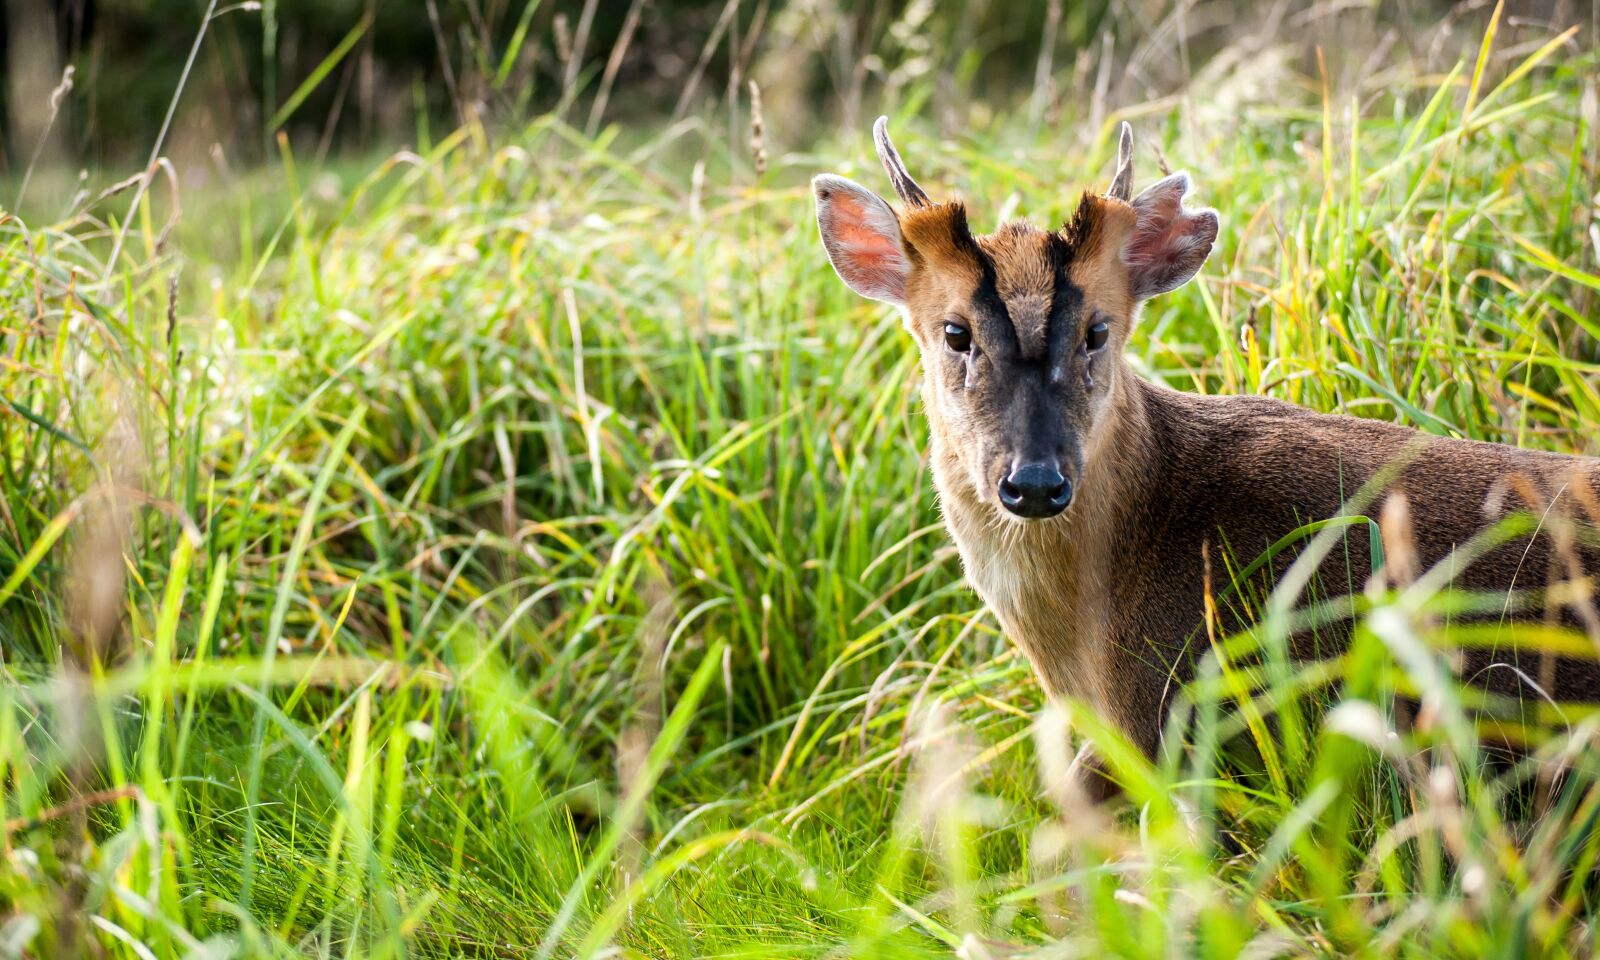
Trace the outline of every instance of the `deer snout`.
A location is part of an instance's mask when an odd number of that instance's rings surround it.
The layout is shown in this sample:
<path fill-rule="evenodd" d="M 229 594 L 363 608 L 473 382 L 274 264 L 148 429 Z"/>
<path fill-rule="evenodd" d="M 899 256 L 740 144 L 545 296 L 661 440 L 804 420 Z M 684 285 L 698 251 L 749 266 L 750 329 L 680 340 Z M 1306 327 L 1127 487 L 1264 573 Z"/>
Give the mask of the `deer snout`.
<path fill-rule="evenodd" d="M 1029 463 L 1018 466 L 1000 481 L 998 493 L 1002 505 L 1013 514 L 1028 519 L 1042 519 L 1052 517 L 1062 512 L 1071 502 L 1073 495 L 1072 485 L 1056 466 L 1044 463 Z"/>

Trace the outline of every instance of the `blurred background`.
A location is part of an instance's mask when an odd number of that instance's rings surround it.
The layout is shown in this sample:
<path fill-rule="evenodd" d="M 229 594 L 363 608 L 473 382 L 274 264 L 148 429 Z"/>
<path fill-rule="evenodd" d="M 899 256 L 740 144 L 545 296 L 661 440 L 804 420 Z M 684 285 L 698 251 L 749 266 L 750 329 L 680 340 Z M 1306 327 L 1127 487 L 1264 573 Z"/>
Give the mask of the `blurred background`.
<path fill-rule="evenodd" d="M 1359 596 L 1412 626 L 1322 674 L 1200 685 L 1184 750 L 1149 771 L 1150 816 L 1104 823 L 1056 795 L 1071 753 L 1025 663 L 965 584 L 928 481 L 917 355 L 897 316 L 840 285 L 817 242 L 809 177 L 827 169 L 885 190 L 867 128 L 882 113 L 928 192 L 965 196 L 981 228 L 1017 215 L 1060 224 L 1084 188 L 1106 183 L 1119 120 L 1136 128 L 1139 183 L 1184 166 L 1224 226 L 1201 280 L 1149 304 L 1127 350 L 1139 375 L 1188 391 L 1263 395 L 1473 439 L 1600 455 L 1600 9 L 1586 1 L 1277 0 L 0 0 L 0 956 L 266 956 L 898 956 L 1183 957 L 1596 955 L 1599 765 L 1574 772 L 1563 808 L 1532 826 L 1501 817 L 1462 724 L 1418 732 L 1407 747 L 1459 759 L 1464 795 L 1375 763 L 1336 730 L 1275 740 L 1265 723 L 1242 759 L 1217 751 L 1249 716 L 1319 715 L 1335 695 L 1385 703 L 1373 677 L 1464 700 L 1415 666 L 1455 607 Z M 1599 720 L 1549 738 L 1550 754 L 1595 759 Z M 1201 834 L 1179 808 L 1223 813 Z"/>
<path fill-rule="evenodd" d="M 1396 76 L 1443 70 L 1480 35 L 1491 4 L 1483 0 L 1208 2 L 1148 0 L 510 0 L 4 0 L 0 175 L 16 182 L 34 171 L 27 199 L 53 205 L 138 170 L 168 124 L 160 149 L 188 184 L 275 157 L 283 145 L 311 158 L 395 148 L 475 118 L 491 129 L 553 110 L 590 135 L 609 121 L 712 118 L 739 132 L 747 122 L 749 80 L 762 91 L 769 150 L 803 147 L 826 125 L 860 128 L 886 104 L 914 97 L 946 134 L 1022 110 L 1036 126 L 1059 120 L 1066 102 L 1087 132 L 1112 106 L 1139 102 L 1161 111 L 1164 99 L 1204 88 L 1207 118 L 1252 104 L 1299 99 L 1294 88 L 1318 83 L 1317 49 L 1333 93 L 1377 92 Z M 1600 22 L 1600 7 L 1577 0 L 1509 3 L 1502 28 L 1535 44 L 1562 26 Z"/>

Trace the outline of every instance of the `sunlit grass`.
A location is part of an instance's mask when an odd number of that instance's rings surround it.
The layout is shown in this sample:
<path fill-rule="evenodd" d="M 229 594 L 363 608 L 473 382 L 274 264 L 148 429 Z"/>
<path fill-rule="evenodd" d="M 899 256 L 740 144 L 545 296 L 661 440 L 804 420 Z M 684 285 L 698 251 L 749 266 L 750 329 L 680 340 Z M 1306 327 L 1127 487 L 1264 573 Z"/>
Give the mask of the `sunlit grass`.
<path fill-rule="evenodd" d="M 505 137 L 473 128 L 329 183 L 283 159 L 282 178 L 245 195 L 220 255 L 181 226 L 177 305 L 167 317 L 179 253 L 155 250 L 161 216 L 135 221 L 111 283 L 99 286 L 106 237 L 93 221 L 6 226 L 0 349 L 0 643 L 6 671 L 0 704 L 1 940 L 32 955 L 177 956 L 230 945 L 245 955 L 850 955 L 1265 956 L 1327 953 L 1418 957 L 1592 953 L 1596 722 L 1577 718 L 1538 753 L 1574 764 L 1533 821 L 1502 801 L 1511 780 L 1489 777 L 1426 614 L 1445 599 L 1426 584 L 1357 597 L 1364 622 L 1347 657 L 1311 666 L 1272 660 L 1282 624 L 1218 648 L 1175 711 L 1169 752 L 1154 765 L 1123 757 L 1132 810 L 1094 811 L 1065 788 L 1069 722 L 1044 707 L 1028 668 L 963 584 L 926 478 L 914 354 L 895 317 L 845 292 L 821 256 L 804 182 L 821 165 L 877 183 L 865 132 L 848 132 L 754 175 L 742 142 L 700 126 L 593 139 L 547 116 Z M 1197 284 L 1153 304 L 1130 349 L 1139 369 L 1183 389 L 1263 393 L 1448 434 L 1600 454 L 1600 377 L 1589 114 L 1596 59 L 1554 44 L 1486 67 L 1470 49 L 1458 69 L 1354 104 L 1308 101 L 1240 115 L 1195 139 L 1159 115 L 1137 121 L 1225 218 L 1221 246 Z M 965 195 L 980 226 L 1011 205 L 1040 222 L 1059 221 L 1107 173 L 1106 149 L 1068 157 L 1006 120 L 942 141 L 904 117 L 902 145 L 924 182 Z M 1390 709 L 1396 691 L 1422 694 L 1433 719 L 1396 735 Z M 1117 755 L 1115 738 L 1078 713 L 1069 727 Z M 703 154 L 709 173 L 663 161 Z"/>

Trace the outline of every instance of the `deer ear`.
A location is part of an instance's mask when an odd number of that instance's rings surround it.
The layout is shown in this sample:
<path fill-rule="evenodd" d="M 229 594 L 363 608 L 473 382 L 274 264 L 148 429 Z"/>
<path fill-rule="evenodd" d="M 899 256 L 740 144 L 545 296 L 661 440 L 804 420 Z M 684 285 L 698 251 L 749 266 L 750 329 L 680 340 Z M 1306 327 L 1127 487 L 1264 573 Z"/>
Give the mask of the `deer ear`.
<path fill-rule="evenodd" d="M 813 181 L 821 239 L 830 261 L 838 274 L 850 288 L 862 296 L 903 307 L 906 299 L 906 280 L 910 271 L 898 220 L 892 208 L 873 192 L 847 179 L 831 175 L 818 175 Z"/>
<path fill-rule="evenodd" d="M 1219 223 L 1217 212 L 1208 208 L 1186 209 L 1181 200 L 1191 187 L 1188 175 L 1181 172 L 1161 179 L 1131 201 L 1137 216 L 1135 229 L 1123 249 L 1123 258 L 1130 271 L 1131 290 L 1135 299 L 1142 300 L 1177 289 L 1193 277 L 1209 256 L 1218 233 Z"/>

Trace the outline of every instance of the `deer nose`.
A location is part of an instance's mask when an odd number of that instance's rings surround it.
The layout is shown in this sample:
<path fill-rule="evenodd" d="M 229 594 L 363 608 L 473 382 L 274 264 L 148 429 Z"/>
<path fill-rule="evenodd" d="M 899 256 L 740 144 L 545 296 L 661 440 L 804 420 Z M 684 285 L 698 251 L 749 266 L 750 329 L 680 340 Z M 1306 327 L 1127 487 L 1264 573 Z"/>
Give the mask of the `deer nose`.
<path fill-rule="evenodd" d="M 1041 463 L 1030 463 L 1016 468 L 999 483 L 999 497 L 1003 505 L 1016 516 L 1032 519 L 1042 519 L 1057 515 L 1071 503 L 1073 493 L 1071 484 L 1056 467 Z"/>

